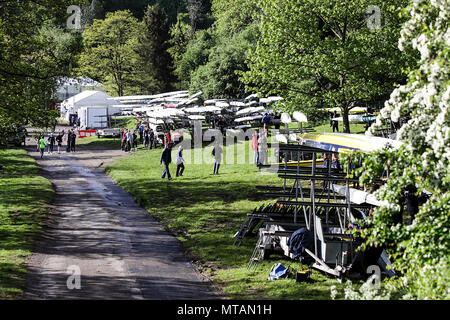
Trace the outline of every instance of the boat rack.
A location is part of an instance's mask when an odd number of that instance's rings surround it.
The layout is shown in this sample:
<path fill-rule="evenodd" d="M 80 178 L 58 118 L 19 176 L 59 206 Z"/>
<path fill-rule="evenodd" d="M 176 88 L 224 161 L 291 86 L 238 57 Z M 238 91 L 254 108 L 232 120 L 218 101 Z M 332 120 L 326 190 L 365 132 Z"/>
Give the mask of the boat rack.
<path fill-rule="evenodd" d="M 290 258 L 294 258 L 288 246 L 288 240 L 293 233 L 303 227 L 313 233 L 314 244 L 310 249 L 305 250 L 313 262 L 313 267 L 336 277 L 342 277 L 351 267 L 360 253 L 356 249 L 360 244 L 349 231 L 348 224 L 356 220 L 362 213 L 367 216 L 368 212 L 374 206 L 366 203 L 358 204 L 352 203 L 350 196 L 350 185 L 355 184 L 360 180 L 353 178 L 348 178 L 350 167 L 341 170 L 332 167 L 331 158 L 327 167 L 317 165 L 319 154 L 339 154 L 335 152 L 309 146 L 289 144 L 279 144 L 279 151 L 292 154 L 297 161 L 297 165 L 288 164 L 287 157 L 277 170 L 278 177 L 282 179 L 282 186 L 276 187 L 270 186 L 258 186 L 257 189 L 270 199 L 276 198 L 275 203 L 261 206 L 246 216 L 239 230 L 235 235 L 234 244 L 239 246 L 246 236 L 254 230 L 258 230 L 258 240 L 247 267 L 248 270 L 256 270 L 258 262 L 272 252 L 280 251 Z M 344 193 L 336 193 L 332 185 L 340 185 L 346 189 Z M 308 159 L 310 166 L 306 167 L 301 163 L 302 159 Z"/>

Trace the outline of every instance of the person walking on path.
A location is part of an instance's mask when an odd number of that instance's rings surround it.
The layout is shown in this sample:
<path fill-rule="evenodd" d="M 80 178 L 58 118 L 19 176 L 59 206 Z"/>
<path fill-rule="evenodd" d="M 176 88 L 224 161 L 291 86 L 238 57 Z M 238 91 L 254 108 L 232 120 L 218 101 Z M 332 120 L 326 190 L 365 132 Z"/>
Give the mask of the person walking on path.
<path fill-rule="evenodd" d="M 75 152 L 76 135 L 76 134 L 72 129 L 71 142 L 71 151 L 74 152 Z"/>
<path fill-rule="evenodd" d="M 49 139 L 48 138 L 49 144 L 49 148 L 48 152 L 49 154 L 53 154 L 54 148 L 54 147 L 56 140 L 53 134 L 54 133 L 51 133 Z"/>
<path fill-rule="evenodd" d="M 39 140 L 40 154 L 40 158 L 42 159 L 43 157 L 46 145 L 46 140 L 45 142 L 44 136 L 41 136 Z"/>
<path fill-rule="evenodd" d="M 176 160 L 177 168 L 176 175 L 177 177 L 182 176 L 185 168 L 184 164 L 184 160 L 182 156 L 182 153 L 183 149 L 181 145 L 178 149 L 176 156 Z"/>
<path fill-rule="evenodd" d="M 213 149 L 212 154 L 214 157 L 214 167 L 213 174 L 219 174 L 219 170 L 222 158 L 223 149 L 222 148 L 218 142 L 215 147 Z"/>
<path fill-rule="evenodd" d="M 61 132 L 57 135 L 56 140 L 56 141 L 58 145 L 58 154 L 60 154 L 62 145 L 63 137 L 63 133 Z"/>
<path fill-rule="evenodd" d="M 66 151 L 69 152 L 71 151 L 72 135 L 71 129 L 70 131 L 69 129 L 67 136 L 67 147 Z"/>
<path fill-rule="evenodd" d="M 161 179 L 164 179 L 166 175 L 167 174 L 169 182 L 171 180 L 172 180 L 169 169 L 169 165 L 172 161 L 171 154 L 171 144 L 168 144 L 163 150 L 161 155 L 160 164 L 164 164 L 164 168 Z"/>

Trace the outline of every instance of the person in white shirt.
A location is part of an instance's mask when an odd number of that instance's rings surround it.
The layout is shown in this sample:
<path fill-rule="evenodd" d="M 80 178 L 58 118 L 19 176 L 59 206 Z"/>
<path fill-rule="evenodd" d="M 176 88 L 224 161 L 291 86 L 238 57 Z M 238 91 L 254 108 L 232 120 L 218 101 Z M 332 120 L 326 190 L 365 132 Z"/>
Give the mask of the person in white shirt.
<path fill-rule="evenodd" d="M 182 176 L 185 168 L 184 164 L 184 160 L 182 156 L 182 153 L 183 149 L 181 145 L 178 149 L 176 156 L 176 162 L 177 166 L 176 177 Z"/>
<path fill-rule="evenodd" d="M 214 157 L 214 169 L 213 174 L 219 174 L 219 170 L 222 158 L 222 156 L 223 150 L 219 143 L 217 143 L 212 152 L 212 154 Z"/>

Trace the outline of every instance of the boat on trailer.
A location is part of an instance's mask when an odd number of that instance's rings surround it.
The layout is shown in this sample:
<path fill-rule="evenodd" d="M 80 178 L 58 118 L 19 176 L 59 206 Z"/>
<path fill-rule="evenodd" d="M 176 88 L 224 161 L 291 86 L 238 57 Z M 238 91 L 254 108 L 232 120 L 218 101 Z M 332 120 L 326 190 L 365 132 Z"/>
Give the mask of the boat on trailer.
<path fill-rule="evenodd" d="M 364 252 L 360 250 L 363 240 L 355 237 L 350 231 L 350 226 L 364 220 L 374 208 L 383 204 L 371 194 L 359 188 L 359 179 L 355 177 L 349 178 L 350 166 L 340 170 L 329 165 L 325 168 L 321 154 L 336 154 L 357 150 L 369 153 L 390 145 L 396 149 L 401 145 L 398 141 L 382 138 L 348 134 L 303 134 L 298 136 L 297 143 L 285 143 L 277 145 L 280 153 L 295 155 L 295 161 L 289 161 L 288 156 L 279 164 L 276 172 L 283 181 L 282 187 L 258 186 L 269 199 L 277 199 L 275 203 L 263 205 L 247 215 L 235 237 L 234 244 L 239 246 L 247 234 L 257 230 L 258 240 L 247 267 L 251 270 L 255 270 L 260 260 L 275 252 L 279 252 L 291 258 L 298 258 L 293 252 L 289 242 L 294 233 L 303 228 L 313 240 L 313 246 L 305 247 L 302 259 L 309 258 L 314 268 L 340 279 L 344 276 L 356 270 L 366 272 Z M 388 267 L 391 263 L 384 249 L 375 262 L 388 276 L 394 276 L 395 272 Z M 379 183 L 385 183 L 380 176 Z M 269 165 L 264 167 L 274 169 Z"/>

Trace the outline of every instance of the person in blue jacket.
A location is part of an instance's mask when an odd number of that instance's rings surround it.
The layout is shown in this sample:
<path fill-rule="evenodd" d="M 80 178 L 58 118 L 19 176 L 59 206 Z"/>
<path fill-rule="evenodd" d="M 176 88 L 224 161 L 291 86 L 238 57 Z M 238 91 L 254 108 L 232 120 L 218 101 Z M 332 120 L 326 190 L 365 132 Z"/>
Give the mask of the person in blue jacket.
<path fill-rule="evenodd" d="M 139 127 L 139 138 L 140 144 L 143 144 L 144 134 L 145 128 L 144 124 L 141 124 Z"/>

